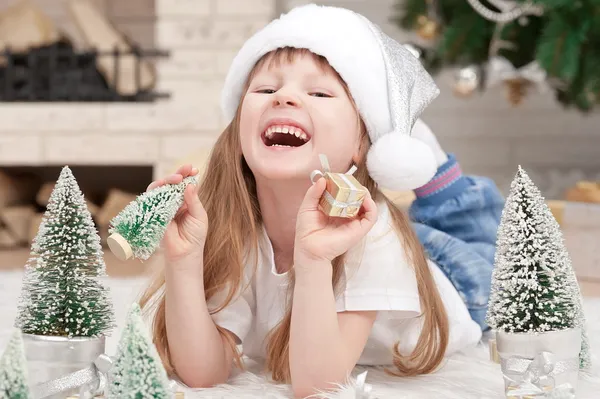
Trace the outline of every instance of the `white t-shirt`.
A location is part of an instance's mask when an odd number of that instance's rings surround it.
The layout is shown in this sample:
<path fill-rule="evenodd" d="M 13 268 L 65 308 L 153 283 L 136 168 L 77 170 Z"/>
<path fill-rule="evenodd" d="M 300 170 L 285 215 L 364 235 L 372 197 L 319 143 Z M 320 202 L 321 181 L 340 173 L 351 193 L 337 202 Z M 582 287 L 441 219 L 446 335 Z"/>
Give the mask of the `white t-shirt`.
<path fill-rule="evenodd" d="M 378 220 L 361 245 L 348 253 L 345 271 L 346 288 L 336 300 L 337 312 L 377 310 L 378 314 L 368 340 L 359 360 L 359 365 L 391 365 L 393 359 L 391 350 L 396 342 L 400 342 L 400 352 L 405 355 L 411 353 L 415 347 L 422 327 L 421 311 L 414 268 L 407 263 L 404 249 L 391 224 L 389 211 L 385 203 L 380 203 Z M 247 267 L 245 291 L 225 308 L 212 316 L 216 324 L 234 333 L 242 345 L 244 354 L 253 359 L 264 359 L 266 355 L 266 336 L 284 316 L 288 276 L 277 272 L 271 243 L 264 229 L 259 244 L 259 255 L 256 273 L 252 276 L 253 266 Z M 429 266 L 449 316 L 449 343 L 446 356 L 477 344 L 482 334 L 479 325 L 472 320 L 464 303 L 451 283 L 435 264 L 429 260 Z M 213 310 L 223 302 L 224 296 L 215 295 L 208 305 Z"/>

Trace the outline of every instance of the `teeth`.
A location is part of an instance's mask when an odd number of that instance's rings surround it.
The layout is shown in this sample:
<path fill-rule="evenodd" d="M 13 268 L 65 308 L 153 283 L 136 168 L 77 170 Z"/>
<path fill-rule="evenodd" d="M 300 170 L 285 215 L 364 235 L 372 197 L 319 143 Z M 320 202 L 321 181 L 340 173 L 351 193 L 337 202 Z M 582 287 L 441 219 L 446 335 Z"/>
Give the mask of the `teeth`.
<path fill-rule="evenodd" d="M 300 129 L 292 126 L 284 125 L 278 125 L 276 126 L 271 126 L 266 130 L 265 135 L 268 138 L 272 138 L 274 133 L 280 133 L 291 134 L 306 141 L 308 140 L 308 135 Z"/>

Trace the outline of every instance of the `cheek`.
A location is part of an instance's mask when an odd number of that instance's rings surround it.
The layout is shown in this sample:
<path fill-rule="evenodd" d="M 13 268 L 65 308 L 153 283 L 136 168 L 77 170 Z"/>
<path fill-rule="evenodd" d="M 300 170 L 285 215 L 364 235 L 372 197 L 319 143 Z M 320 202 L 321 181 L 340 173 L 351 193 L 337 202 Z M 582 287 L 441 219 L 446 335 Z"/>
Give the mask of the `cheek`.
<path fill-rule="evenodd" d="M 345 172 L 348 165 L 352 162 L 354 155 L 358 153 L 359 145 L 360 130 L 359 117 L 351 104 L 339 103 L 334 106 L 324 107 L 320 107 L 317 130 L 317 139 L 315 143 L 317 150 L 328 154 L 329 161 L 332 167 L 336 170 Z"/>
<path fill-rule="evenodd" d="M 257 128 L 260 116 L 260 105 L 254 100 L 250 98 L 246 97 L 247 98 L 243 101 L 240 113 L 240 137 L 242 144 L 250 138 L 253 134 Z"/>
<path fill-rule="evenodd" d="M 346 104 L 345 102 L 336 104 L 332 107 L 324 107 L 320 109 L 321 131 L 325 133 L 320 135 L 324 139 L 329 142 L 334 141 L 337 146 L 341 149 L 346 149 L 350 145 L 353 149 L 354 144 L 358 142 L 360 131 L 359 118 L 355 110 L 350 103 Z"/>

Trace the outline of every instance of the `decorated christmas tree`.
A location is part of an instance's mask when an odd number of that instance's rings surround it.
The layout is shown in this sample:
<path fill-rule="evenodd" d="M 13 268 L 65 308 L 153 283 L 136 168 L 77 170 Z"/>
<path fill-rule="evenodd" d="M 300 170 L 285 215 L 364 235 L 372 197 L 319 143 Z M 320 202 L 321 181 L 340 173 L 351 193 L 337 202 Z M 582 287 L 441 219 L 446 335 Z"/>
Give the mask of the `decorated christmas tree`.
<path fill-rule="evenodd" d="M 114 364 L 110 372 L 109 380 L 108 399 L 170 399 L 172 395 L 167 375 L 156 349 L 153 344 L 148 330 L 142 318 L 139 305 L 134 303 L 128 315 L 126 325 L 121 335 Z"/>
<path fill-rule="evenodd" d="M 398 0 L 393 20 L 403 28 L 416 31 L 421 42 L 416 44 L 426 68 L 433 73 L 443 68 L 457 68 L 455 87 L 457 93 L 464 95 L 493 86 L 502 84 L 506 87 L 509 100 L 515 105 L 520 103 L 530 88 L 544 89 L 553 92 L 558 101 L 566 107 L 573 106 L 582 111 L 594 110 L 600 100 L 600 2 L 593 0 L 404 0 Z"/>
<path fill-rule="evenodd" d="M 160 243 L 170 222 L 175 216 L 184 201 L 184 191 L 187 185 L 197 183 L 197 177 L 192 176 L 185 178 L 180 184 L 166 184 L 142 194 L 129 204 L 111 221 L 109 231 L 110 235 L 107 241 L 110 249 L 118 258 L 124 260 L 134 257 L 144 260 L 148 259 L 154 252 Z"/>
<path fill-rule="evenodd" d="M 27 379 L 27 369 L 24 346 L 20 331 L 16 330 L 9 341 L 8 345 L 0 359 L 0 399 L 28 399 L 31 397 L 28 386 Z"/>
<path fill-rule="evenodd" d="M 513 333 L 540 333 L 581 327 L 584 338 L 586 337 L 581 298 L 576 278 L 558 226 L 540 192 L 523 169 L 520 167 L 511 185 L 510 192 L 505 205 L 497 235 L 497 247 L 487 319 L 488 323 L 494 330 Z M 589 364 L 589 354 L 585 338 L 580 355 L 582 368 Z"/>
<path fill-rule="evenodd" d="M 16 324 L 24 333 L 38 335 L 95 337 L 107 334 L 113 325 L 113 311 L 107 288 L 103 285 L 100 279 L 105 276 L 105 265 L 99 237 L 81 191 L 70 169 L 66 165 L 62 170 L 50 197 L 47 208 L 31 249 L 31 254 L 26 266 L 19 311 Z"/>

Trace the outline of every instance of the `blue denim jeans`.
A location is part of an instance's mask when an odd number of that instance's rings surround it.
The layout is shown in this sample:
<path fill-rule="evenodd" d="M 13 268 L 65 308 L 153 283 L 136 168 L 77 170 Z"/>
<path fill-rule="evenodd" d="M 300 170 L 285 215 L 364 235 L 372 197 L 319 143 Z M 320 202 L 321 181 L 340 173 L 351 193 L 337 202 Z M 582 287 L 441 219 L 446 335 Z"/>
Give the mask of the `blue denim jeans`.
<path fill-rule="evenodd" d="M 494 263 L 496 235 L 504 205 L 504 198 L 493 181 L 489 178 L 463 175 L 454 156 L 450 153 L 448 162 L 440 167 L 435 177 L 425 186 L 416 190 L 417 199 L 412 204 L 409 212 L 415 230 L 430 259 L 436 263 L 452 283 L 464 301 L 474 321 L 478 323 L 484 331 L 489 328 L 485 321 L 491 285 L 491 279 Z"/>

